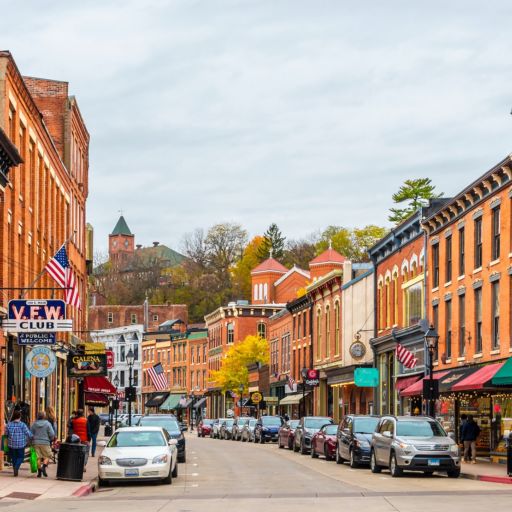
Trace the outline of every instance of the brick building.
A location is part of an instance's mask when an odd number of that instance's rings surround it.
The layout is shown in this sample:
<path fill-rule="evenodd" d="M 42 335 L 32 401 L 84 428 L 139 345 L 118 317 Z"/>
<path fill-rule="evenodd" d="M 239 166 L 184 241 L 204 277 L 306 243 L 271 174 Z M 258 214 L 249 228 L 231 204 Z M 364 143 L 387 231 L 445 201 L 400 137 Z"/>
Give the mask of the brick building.
<path fill-rule="evenodd" d="M 89 136 L 75 98 L 69 95 L 67 82 L 26 77 L 22 76 L 10 52 L 2 51 L 0 55 L 0 124 L 3 152 L 10 156 L 11 164 L 20 164 L 0 176 L 0 287 L 5 290 L 0 299 L 0 313 L 5 314 L 8 300 L 22 295 L 22 289 L 29 288 L 51 258 L 66 240 L 69 262 L 77 280 L 82 304 L 87 304 L 87 254 L 85 208 L 88 191 L 88 164 Z M 24 402 L 28 404 L 27 419 L 33 419 L 37 409 L 51 405 L 55 407 L 58 415 L 59 433 L 63 433 L 62 423 L 68 416 L 70 404 L 74 408 L 79 400 L 76 382 L 67 379 L 65 355 L 63 351 L 56 351 L 58 364 L 54 373 L 46 379 L 27 379 L 24 364 L 26 349 L 18 345 L 15 335 L 6 336 L 2 331 L 0 335 L 0 346 L 7 346 L 8 360 L 0 369 L 1 394 L 0 417 L 16 403 Z M 58 339 L 61 345 L 77 342 L 86 327 L 86 308 L 78 309 L 68 306 L 67 317 L 72 318 L 75 335 L 60 333 Z M 31 289 L 26 292 L 25 298 L 64 298 L 64 291 L 60 289 L 50 290 Z M 40 288 L 55 288 L 57 283 L 45 272 L 34 286 Z"/>

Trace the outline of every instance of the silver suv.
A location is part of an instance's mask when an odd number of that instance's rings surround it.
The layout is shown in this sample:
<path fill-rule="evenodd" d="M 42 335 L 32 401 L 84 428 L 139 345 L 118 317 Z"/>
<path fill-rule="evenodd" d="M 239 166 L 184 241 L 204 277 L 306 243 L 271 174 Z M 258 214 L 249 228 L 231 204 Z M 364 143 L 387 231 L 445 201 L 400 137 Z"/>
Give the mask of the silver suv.
<path fill-rule="evenodd" d="M 404 470 L 422 471 L 426 474 L 431 474 L 435 471 L 446 472 L 449 477 L 456 478 L 460 476 L 460 464 L 459 449 L 455 441 L 448 436 L 440 424 L 434 419 L 424 416 L 384 416 L 380 420 L 375 431 L 372 436 L 370 462 L 371 471 L 378 474 L 384 467 L 388 467 L 393 478 L 401 476 Z"/>

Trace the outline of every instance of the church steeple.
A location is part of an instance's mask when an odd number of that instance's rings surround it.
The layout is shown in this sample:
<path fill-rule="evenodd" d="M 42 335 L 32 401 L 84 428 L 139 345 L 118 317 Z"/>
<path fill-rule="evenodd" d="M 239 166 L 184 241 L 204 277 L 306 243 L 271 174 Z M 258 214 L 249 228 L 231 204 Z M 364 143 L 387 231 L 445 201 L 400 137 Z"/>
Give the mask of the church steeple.
<path fill-rule="evenodd" d="M 121 265 L 128 260 L 129 256 L 134 252 L 134 237 L 123 215 L 121 215 L 118 220 L 112 232 L 109 236 L 109 258 L 112 263 L 117 266 Z"/>
<path fill-rule="evenodd" d="M 121 215 L 118 220 L 111 234 L 112 235 L 128 235 L 128 236 L 132 235 L 132 233 L 129 228 L 123 215 Z"/>

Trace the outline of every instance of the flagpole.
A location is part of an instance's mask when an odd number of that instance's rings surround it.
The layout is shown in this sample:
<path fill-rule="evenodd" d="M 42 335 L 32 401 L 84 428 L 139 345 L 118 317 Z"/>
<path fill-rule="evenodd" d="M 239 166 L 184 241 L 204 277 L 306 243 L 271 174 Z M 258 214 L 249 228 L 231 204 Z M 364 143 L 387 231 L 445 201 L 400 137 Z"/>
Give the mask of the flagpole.
<path fill-rule="evenodd" d="M 20 299 L 24 298 L 27 291 L 33 288 L 34 288 L 35 284 L 39 281 L 44 274 L 46 270 L 46 265 L 45 265 L 42 270 L 38 273 L 36 277 L 30 285 L 29 287 L 24 288 L 20 294 Z M 75 229 L 72 233 L 64 242 L 59 248 L 59 251 L 62 247 L 66 246 L 76 233 L 77 232 Z"/>

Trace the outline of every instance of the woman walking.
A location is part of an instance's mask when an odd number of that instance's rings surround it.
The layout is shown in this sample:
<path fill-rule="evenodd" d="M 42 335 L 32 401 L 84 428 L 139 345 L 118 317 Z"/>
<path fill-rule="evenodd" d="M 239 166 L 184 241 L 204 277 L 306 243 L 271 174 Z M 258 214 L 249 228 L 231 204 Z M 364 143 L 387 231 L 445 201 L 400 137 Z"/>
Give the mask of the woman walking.
<path fill-rule="evenodd" d="M 57 419 L 55 410 L 52 406 L 48 406 L 46 410 L 46 418 L 50 423 L 54 431 L 55 435 L 56 438 L 57 436 Z"/>
<path fill-rule="evenodd" d="M 25 447 L 27 446 L 28 442 L 32 437 L 32 434 L 25 423 L 21 421 L 21 411 L 14 411 L 10 422 L 5 426 L 5 435 L 7 435 L 9 452 L 13 466 L 14 477 L 18 476 L 19 469 L 24 460 Z"/>
<path fill-rule="evenodd" d="M 38 472 L 37 477 L 41 479 L 41 476 L 48 477 L 46 470 L 49 460 L 52 456 L 51 445 L 55 437 L 55 433 L 50 422 L 46 418 L 46 413 L 42 411 L 38 413 L 37 419 L 32 426 L 31 430 L 33 437 L 33 445 L 38 458 Z"/>

